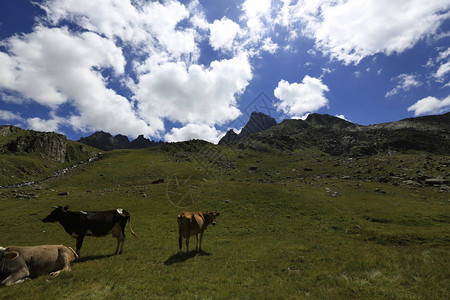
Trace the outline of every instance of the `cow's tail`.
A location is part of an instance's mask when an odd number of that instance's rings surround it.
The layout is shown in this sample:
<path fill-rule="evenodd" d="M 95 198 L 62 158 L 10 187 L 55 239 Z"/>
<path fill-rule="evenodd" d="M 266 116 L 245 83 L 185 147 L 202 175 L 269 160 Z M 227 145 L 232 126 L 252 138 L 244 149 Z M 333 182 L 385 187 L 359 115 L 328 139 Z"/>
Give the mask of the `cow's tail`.
<path fill-rule="evenodd" d="M 74 254 L 75 260 L 75 261 L 79 259 L 79 256 L 74 249 L 68 246 L 64 246 L 66 247 Z"/>
<path fill-rule="evenodd" d="M 137 236 L 133 230 L 132 231 L 131 223 L 131 219 L 129 215 L 128 217 L 128 222 L 130 229 L 131 234 L 135 237 L 137 237 Z"/>

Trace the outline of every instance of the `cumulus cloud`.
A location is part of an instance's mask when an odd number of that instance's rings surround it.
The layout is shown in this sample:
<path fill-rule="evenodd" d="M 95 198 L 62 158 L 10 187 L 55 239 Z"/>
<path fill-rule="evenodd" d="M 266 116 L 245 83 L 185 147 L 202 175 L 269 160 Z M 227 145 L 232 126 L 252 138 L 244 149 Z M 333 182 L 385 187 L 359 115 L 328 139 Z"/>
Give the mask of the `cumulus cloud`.
<path fill-rule="evenodd" d="M 400 92 L 404 91 L 408 91 L 412 88 L 421 86 L 422 84 L 418 79 L 418 75 L 412 74 L 402 74 L 392 79 L 392 81 L 396 81 L 398 83 L 397 84 L 392 90 L 387 92 L 385 96 L 387 98 L 399 93 Z"/>
<path fill-rule="evenodd" d="M 23 119 L 20 115 L 10 111 L 4 110 L 0 110 L 0 120 L 8 121 L 12 121 L 16 120 L 18 121 L 22 121 Z"/>
<path fill-rule="evenodd" d="M 276 105 L 278 110 L 290 116 L 299 118 L 303 117 L 306 113 L 312 113 L 328 105 L 328 101 L 324 94 L 324 93 L 329 91 L 329 88 L 320 81 L 322 80 L 306 75 L 303 79 L 301 83 L 290 83 L 282 79 L 274 91 L 274 95 L 280 100 Z"/>
<path fill-rule="evenodd" d="M 428 114 L 438 114 L 450 109 L 450 95 L 445 98 L 441 100 L 438 99 L 430 96 L 422 99 L 418 101 L 413 105 L 408 108 L 408 111 L 414 111 L 414 115 L 416 116 Z"/>
<path fill-rule="evenodd" d="M 149 120 L 156 118 L 164 118 L 184 124 L 192 123 L 199 124 L 206 124 L 210 126 L 217 124 L 223 124 L 228 121 L 236 119 L 240 114 L 235 97 L 244 91 L 252 76 L 251 68 L 247 55 L 241 54 L 233 58 L 212 62 L 209 67 L 197 64 L 189 66 L 182 62 L 168 63 L 152 67 L 151 72 L 141 75 L 135 90 L 135 98 L 138 102 L 140 113 L 143 117 Z"/>
<path fill-rule="evenodd" d="M 447 0 L 426 1 L 418 0 L 393 1 L 387 0 L 367 0 L 363 1 L 357 0 L 339 1 L 329 0 L 307 1 L 299 1 L 295 3 L 285 0 L 276 21 L 287 27 L 291 27 L 300 22 L 305 25 L 304 34 L 314 39 L 318 49 L 336 59 L 342 61 L 346 64 L 357 64 L 365 57 L 380 53 L 388 55 L 395 53 L 401 53 L 412 47 L 420 40 L 436 32 L 438 28 L 450 14 L 448 10 L 450 5 Z"/>
<path fill-rule="evenodd" d="M 40 5 L 47 13 L 46 21 L 56 26 L 61 21 L 68 20 L 90 31 L 95 32 L 112 40 L 118 38 L 124 42 L 134 46 L 153 47 L 159 45 L 165 48 L 171 55 L 178 56 L 196 51 L 195 32 L 192 28 L 176 28 L 179 22 L 189 17 L 190 13 L 187 7 L 177 1 L 151 2 L 125 0 L 121 1 L 113 0 L 105 0 L 100 3 L 90 0 L 81 0 L 77 1 L 67 0 L 47 0 Z"/>
<path fill-rule="evenodd" d="M 251 38 L 258 39 L 262 36 L 267 29 L 265 22 L 265 20 L 270 20 L 271 4 L 271 0 L 245 0 L 242 5 L 242 9 L 244 13 L 243 20 L 245 18 L 248 29 L 249 29 Z"/>
<path fill-rule="evenodd" d="M 27 98 L 32 99 L 41 105 L 48 106 L 54 112 L 62 103 L 69 103 L 74 106 L 77 111 L 68 121 L 81 121 L 69 123 L 76 129 L 101 129 L 116 133 L 135 135 L 139 133 L 149 134 L 153 133 L 152 129 L 142 120 L 137 117 L 130 102 L 125 98 L 105 86 L 107 80 L 98 70 L 111 70 L 112 76 L 120 76 L 124 71 L 125 61 L 121 50 L 111 41 L 91 32 L 86 32 L 78 34 L 69 32 L 68 28 L 48 28 L 39 26 L 30 34 L 10 38 L 6 43 L 10 55 L 3 53 L 0 57 L 0 65 L 6 65 L 5 71 L 7 75 L 0 78 L 0 87 L 4 89 L 19 92 Z M 56 124 L 60 119 L 55 118 L 45 126 L 52 130 L 56 130 Z M 37 119 L 32 119 L 28 124 L 34 128 L 40 126 L 43 122 Z"/>
<path fill-rule="evenodd" d="M 210 30 L 210 43 L 214 50 L 224 49 L 227 50 L 231 50 L 233 47 L 233 42 L 240 31 L 239 25 L 231 20 L 225 17 L 220 20 L 216 20 L 209 26 Z"/>
<path fill-rule="evenodd" d="M 170 133 L 167 133 L 164 138 L 168 142 L 174 142 L 185 141 L 195 139 L 201 139 L 217 144 L 222 136 L 223 136 L 223 132 L 218 131 L 214 126 L 210 126 L 205 124 L 189 124 L 181 128 L 173 128 Z"/>
<path fill-rule="evenodd" d="M 50 107 L 51 119 L 31 118 L 26 121 L 30 129 L 57 130 L 63 123 L 81 131 L 105 130 L 114 134 L 119 133 L 134 136 L 141 134 L 160 138 L 165 129 L 165 120 L 182 123 L 185 127 L 169 134 L 168 138 L 187 134 L 190 124 L 211 128 L 237 118 L 240 114 L 237 98 L 245 89 L 252 77 L 252 72 L 248 56 L 245 51 L 236 52 L 232 58 L 213 61 L 207 66 L 197 64 L 199 52 L 196 40 L 200 38 L 196 30 L 210 30 L 210 43 L 215 50 L 230 49 L 234 39 L 240 32 L 239 25 L 225 17 L 209 25 L 195 0 L 186 6 L 177 1 L 151 2 L 106 0 L 100 5 L 94 1 L 47 0 L 39 4 L 47 13 L 30 34 L 14 36 L 3 42 L 8 51 L 0 53 L 0 87 L 2 94 L 19 93 L 21 97 L 16 98 L 16 103 L 25 99 Z M 66 119 L 59 118 L 55 113 L 62 104 L 68 104 L 75 109 Z M 131 96 L 127 99 L 111 88 L 111 84 L 129 89 Z M 76 27 L 56 27 L 66 22 L 78 25 Z M 130 45 L 132 52 L 130 56 L 122 49 Z M 181 21 L 188 21 L 186 25 L 178 26 Z"/>
<path fill-rule="evenodd" d="M 27 122 L 29 128 L 33 130 L 40 131 L 49 132 L 49 131 L 53 132 L 58 131 L 59 128 L 61 124 L 66 122 L 64 119 L 56 116 L 55 116 L 53 112 L 50 119 L 42 119 L 37 117 L 29 118 L 26 120 L 26 124 Z"/>

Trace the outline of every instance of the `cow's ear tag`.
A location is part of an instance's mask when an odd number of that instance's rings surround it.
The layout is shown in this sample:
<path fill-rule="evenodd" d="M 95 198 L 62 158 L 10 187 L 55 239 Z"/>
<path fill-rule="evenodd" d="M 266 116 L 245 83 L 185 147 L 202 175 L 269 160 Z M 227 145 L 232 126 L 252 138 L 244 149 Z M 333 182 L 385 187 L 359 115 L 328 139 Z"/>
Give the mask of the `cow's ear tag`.
<path fill-rule="evenodd" d="M 12 252 L 6 252 L 3 257 L 4 258 L 10 260 L 14 260 L 18 258 L 19 257 L 19 253 L 15 251 L 10 251 Z"/>

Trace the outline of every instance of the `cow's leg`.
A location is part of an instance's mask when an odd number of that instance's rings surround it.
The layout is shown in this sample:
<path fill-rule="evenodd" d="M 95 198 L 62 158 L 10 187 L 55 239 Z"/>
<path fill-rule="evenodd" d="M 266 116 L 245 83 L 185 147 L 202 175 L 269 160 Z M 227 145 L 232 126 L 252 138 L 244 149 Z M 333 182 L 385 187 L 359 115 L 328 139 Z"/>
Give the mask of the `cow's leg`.
<path fill-rule="evenodd" d="M 189 237 L 186 237 L 186 242 L 185 240 L 186 246 L 186 252 L 189 253 Z"/>
<path fill-rule="evenodd" d="M 76 242 L 76 252 L 79 257 L 81 257 L 81 254 L 80 253 L 83 242 L 85 235 L 83 234 L 81 234 L 77 237 Z"/>
<path fill-rule="evenodd" d="M 3 285 L 8 286 L 13 284 L 22 282 L 29 276 L 29 272 L 27 268 L 22 268 L 17 271 L 17 272 L 10 274 L 7 278 L 2 281 L 0 285 Z"/>
<path fill-rule="evenodd" d="M 179 238 L 179 250 L 181 254 L 182 251 L 182 236 L 180 233 Z"/>
<path fill-rule="evenodd" d="M 199 235 L 197 232 L 196 237 L 196 250 L 198 253 L 199 249 Z"/>
<path fill-rule="evenodd" d="M 200 235 L 199 248 L 199 249 L 197 250 L 202 251 L 202 241 L 204 232 L 200 232 L 199 235 Z"/>
<path fill-rule="evenodd" d="M 118 238 L 118 242 L 120 238 L 121 247 L 120 245 L 119 255 L 120 254 L 124 253 L 123 252 L 124 243 L 125 239 L 125 238 L 124 234 L 122 237 Z"/>
<path fill-rule="evenodd" d="M 121 228 L 120 235 L 118 238 L 118 242 L 122 245 L 120 247 L 119 254 L 122 254 L 123 252 L 124 243 L 125 239 L 125 227 L 128 220 L 128 218 L 127 218 L 123 220 L 124 221 L 120 224 Z"/>

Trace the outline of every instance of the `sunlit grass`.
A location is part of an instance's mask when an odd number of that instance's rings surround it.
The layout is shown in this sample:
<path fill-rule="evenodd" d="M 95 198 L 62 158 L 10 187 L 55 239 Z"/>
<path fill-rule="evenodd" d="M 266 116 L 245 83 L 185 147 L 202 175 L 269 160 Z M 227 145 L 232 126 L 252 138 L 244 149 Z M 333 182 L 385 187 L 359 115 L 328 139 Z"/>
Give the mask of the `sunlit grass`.
<path fill-rule="evenodd" d="M 194 159 L 175 162 L 171 150 L 125 150 L 109 152 L 100 160 L 57 180 L 47 182 L 37 189 L 2 190 L 0 198 L 0 245 L 63 244 L 74 247 L 76 242 L 57 224 L 45 224 L 39 221 L 50 212 L 53 205 L 70 205 L 72 210 L 95 210 L 121 207 L 131 212 L 131 224 L 138 237 L 132 237 L 127 226 L 124 254 L 111 257 L 117 241 L 111 237 L 97 238 L 87 237 L 82 248 L 83 259 L 73 265 L 73 270 L 55 278 L 44 276 L 23 284 L 0 289 L 0 298 L 8 299 L 61 299 L 116 299 L 193 298 L 225 299 L 234 298 L 357 299 L 444 299 L 449 293 L 450 263 L 449 193 L 427 186 L 416 189 L 401 184 L 381 183 L 375 179 L 390 172 L 408 172 L 411 177 L 426 160 L 422 155 L 379 156 L 357 161 L 329 157 L 319 153 L 307 153 L 300 156 L 266 152 L 240 151 L 220 147 L 235 167 L 221 167 L 207 157 L 199 162 Z M 213 210 L 221 212 L 216 225 L 207 228 L 203 243 L 204 253 L 178 255 L 178 237 L 176 215 L 182 210 Z M 35 193 L 38 197 L 29 199 L 13 198 L 20 191 Z M 438 171 L 434 165 L 428 169 L 430 176 L 449 171 L 447 166 Z M 189 192 L 194 196 L 182 200 L 175 192 Z M 152 180 L 165 177 L 165 183 L 153 185 Z M 67 196 L 56 195 L 66 190 Z M 376 192 L 377 187 L 386 193 Z"/>

